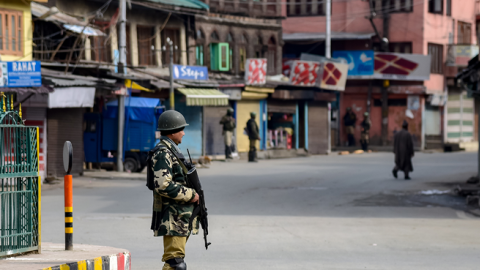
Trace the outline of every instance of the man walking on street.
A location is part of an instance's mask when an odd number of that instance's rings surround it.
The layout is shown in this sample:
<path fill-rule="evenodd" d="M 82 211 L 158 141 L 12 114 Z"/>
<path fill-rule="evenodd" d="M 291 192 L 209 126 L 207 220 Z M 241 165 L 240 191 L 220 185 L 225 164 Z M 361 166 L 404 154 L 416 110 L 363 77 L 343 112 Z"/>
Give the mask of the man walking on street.
<path fill-rule="evenodd" d="M 162 259 L 165 263 L 162 270 L 183 270 L 187 269 L 184 261 L 185 253 L 185 245 L 190 234 L 198 234 L 199 224 L 196 218 L 190 226 L 190 219 L 195 205 L 199 200 L 199 196 L 194 189 L 188 186 L 186 175 L 180 163 L 185 161 L 178 146 L 182 141 L 183 136 L 185 135 L 184 128 L 188 126 L 183 115 L 176 111 L 170 110 L 165 112 L 159 117 L 158 128 L 161 132 L 160 143 L 157 145 L 156 150 L 152 157 L 153 168 L 148 169 L 153 170 L 154 180 L 154 200 L 152 222 L 151 227 L 156 237 L 163 236 L 164 251 Z"/>
<path fill-rule="evenodd" d="M 371 123 L 368 112 L 365 112 L 364 115 L 364 119 L 361 124 L 362 130 L 361 135 L 361 139 L 360 141 L 362 148 L 363 151 L 368 151 L 369 141 L 369 131 L 371 127 Z"/>
<path fill-rule="evenodd" d="M 225 146 L 225 155 L 226 159 L 233 159 L 232 155 L 233 133 L 233 132 L 236 127 L 236 123 L 234 117 L 233 119 L 233 114 L 234 110 L 231 108 L 229 108 L 226 115 L 221 118 L 220 124 L 223 125 L 223 131 Z"/>
<path fill-rule="evenodd" d="M 349 106 L 347 109 L 347 111 L 343 119 L 344 120 L 344 124 L 346 128 L 348 142 L 348 146 L 355 146 L 355 139 L 354 134 L 355 130 L 356 116 L 355 114 Z"/>
<path fill-rule="evenodd" d="M 259 133 L 259 128 L 255 120 L 256 116 L 256 115 L 255 111 L 250 113 L 251 118 L 250 118 L 247 123 L 246 130 L 250 142 L 249 147 L 249 154 L 248 158 L 249 162 L 258 162 L 257 160 L 256 147 L 256 141 L 261 139 L 260 138 Z"/>
<path fill-rule="evenodd" d="M 398 170 L 403 171 L 405 175 L 405 180 L 410 180 L 409 173 L 413 171 L 412 158 L 414 155 L 414 151 L 413 140 L 412 136 L 408 131 L 408 123 L 404 120 L 402 126 L 402 130 L 396 133 L 394 137 L 395 166 L 392 172 L 395 178 L 399 177 L 398 176 Z"/>

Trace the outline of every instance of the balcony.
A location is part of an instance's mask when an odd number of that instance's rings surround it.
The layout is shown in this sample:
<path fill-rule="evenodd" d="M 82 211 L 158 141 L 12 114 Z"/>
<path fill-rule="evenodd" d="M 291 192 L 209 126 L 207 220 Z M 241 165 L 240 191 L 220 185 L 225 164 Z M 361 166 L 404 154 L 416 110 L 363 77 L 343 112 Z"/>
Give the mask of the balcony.
<path fill-rule="evenodd" d="M 472 58 L 479 54 L 479 46 L 477 45 L 458 45 L 450 44 L 452 45 L 448 45 L 448 48 L 446 64 L 447 66 L 460 67 L 464 67 L 468 66 L 468 61 Z"/>

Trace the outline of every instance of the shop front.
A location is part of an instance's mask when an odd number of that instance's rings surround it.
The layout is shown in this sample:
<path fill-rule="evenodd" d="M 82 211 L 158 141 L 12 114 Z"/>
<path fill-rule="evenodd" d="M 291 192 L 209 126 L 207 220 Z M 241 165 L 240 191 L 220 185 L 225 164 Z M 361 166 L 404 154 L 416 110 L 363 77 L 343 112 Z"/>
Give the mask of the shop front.
<path fill-rule="evenodd" d="M 229 105 L 228 96 L 216 89 L 184 88 L 178 88 L 178 93 L 175 97 L 175 109 L 184 115 L 186 120 L 189 125 L 186 129 L 186 133 L 180 146 L 183 151 L 189 150 L 192 158 L 198 158 L 205 155 L 213 155 L 210 153 L 216 153 L 221 150 L 220 154 L 224 151 L 222 130 L 219 124 L 221 118 L 226 111 Z"/>
<path fill-rule="evenodd" d="M 268 120 L 267 129 L 267 142 L 266 149 L 293 149 L 297 148 L 296 140 L 298 140 L 298 126 L 297 101 L 292 101 L 268 100 L 267 103 Z"/>

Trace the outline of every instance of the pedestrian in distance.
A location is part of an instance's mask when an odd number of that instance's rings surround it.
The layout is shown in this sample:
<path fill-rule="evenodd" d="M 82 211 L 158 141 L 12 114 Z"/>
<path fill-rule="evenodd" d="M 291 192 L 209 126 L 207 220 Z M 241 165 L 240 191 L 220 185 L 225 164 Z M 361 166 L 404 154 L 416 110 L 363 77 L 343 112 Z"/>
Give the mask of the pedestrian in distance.
<path fill-rule="evenodd" d="M 394 135 L 394 146 L 395 162 L 395 166 L 392 172 L 394 177 L 397 178 L 398 176 L 398 171 L 403 171 L 405 176 L 405 180 L 411 180 L 409 173 L 413 171 L 412 159 L 414 155 L 414 151 L 413 140 L 412 135 L 408 131 L 408 123 L 404 120 L 402 125 L 402 129 Z"/>
<path fill-rule="evenodd" d="M 250 115 L 251 117 L 247 122 L 245 130 L 249 138 L 249 148 L 248 161 L 251 162 L 258 162 L 257 158 L 256 147 L 256 141 L 261 139 L 260 138 L 259 133 L 259 128 L 255 120 L 256 116 L 256 112 L 251 112 Z"/>
<path fill-rule="evenodd" d="M 347 111 L 343 119 L 344 121 L 344 125 L 346 128 L 348 144 L 348 146 L 355 146 L 355 139 L 354 135 L 355 129 L 355 125 L 357 120 L 355 114 L 349 106 L 347 109 Z"/>
<path fill-rule="evenodd" d="M 368 151 L 369 141 L 369 131 L 371 127 L 371 121 L 369 117 L 369 113 L 365 111 L 364 115 L 364 119 L 361 124 L 362 130 L 361 135 L 361 139 L 360 141 L 362 148 L 363 151 Z"/>
<path fill-rule="evenodd" d="M 235 118 L 233 116 L 234 111 L 232 108 L 228 108 L 226 115 L 223 116 L 220 122 L 221 125 L 223 125 L 223 132 L 225 147 L 225 155 L 226 159 L 233 159 L 232 155 L 233 137 L 233 133 L 236 126 Z"/>
<path fill-rule="evenodd" d="M 199 194 L 188 184 L 187 175 L 182 167 L 185 167 L 182 153 L 178 146 L 182 141 L 183 136 L 185 135 L 184 128 L 188 126 L 183 115 L 176 111 L 170 110 L 161 114 L 158 123 L 158 128 L 161 132 L 160 142 L 154 150 L 155 151 L 152 157 L 154 188 L 153 194 L 154 198 L 152 222 L 151 228 L 154 232 L 154 237 L 163 237 L 164 251 L 162 259 L 165 263 L 162 270 L 183 270 L 187 269 L 184 259 L 185 255 L 185 248 L 188 237 L 192 234 L 198 234 L 199 228 L 199 224 L 198 219 L 190 220 L 196 204 L 199 202 Z"/>

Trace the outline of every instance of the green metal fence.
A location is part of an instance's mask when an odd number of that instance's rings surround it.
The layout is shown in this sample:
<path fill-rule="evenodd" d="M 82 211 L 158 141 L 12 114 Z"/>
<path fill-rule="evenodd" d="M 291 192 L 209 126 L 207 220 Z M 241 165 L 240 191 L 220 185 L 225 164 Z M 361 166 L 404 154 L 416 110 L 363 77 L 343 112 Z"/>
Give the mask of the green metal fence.
<path fill-rule="evenodd" d="M 41 244 L 40 223 L 40 214 L 41 190 L 38 169 L 39 136 L 38 128 L 25 126 L 21 118 L 21 104 L 18 111 L 14 110 L 13 94 L 0 93 L 0 203 L 0 257 L 31 251 L 40 251 Z"/>

